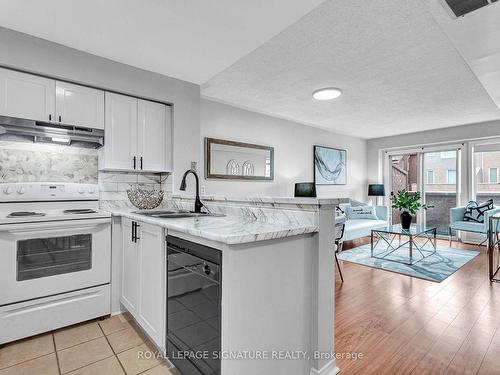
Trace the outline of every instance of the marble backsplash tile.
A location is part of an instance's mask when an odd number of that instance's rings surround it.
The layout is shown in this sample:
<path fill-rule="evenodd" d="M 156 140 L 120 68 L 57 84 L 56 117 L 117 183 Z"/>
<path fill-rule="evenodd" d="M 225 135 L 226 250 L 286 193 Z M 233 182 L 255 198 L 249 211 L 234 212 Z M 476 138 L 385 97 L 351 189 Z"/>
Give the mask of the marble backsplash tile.
<path fill-rule="evenodd" d="M 146 189 L 162 189 L 167 197 L 172 191 L 171 175 L 137 174 L 123 173 L 99 172 L 98 176 L 101 205 L 101 207 L 116 207 L 120 208 L 127 207 L 133 207 L 128 198 L 127 191 L 130 187 L 137 184 Z"/>
<path fill-rule="evenodd" d="M 13 142 L 0 142 L 0 183 L 33 182 L 60 182 L 91 183 L 96 184 L 98 180 L 97 166 L 98 158 L 96 150 L 79 148 L 49 144 L 40 144 Z"/>
<path fill-rule="evenodd" d="M 172 178 L 168 175 L 142 174 L 128 173 L 98 172 L 98 150 L 80 148 L 51 144 L 46 144 L 0 141 L 0 183 L 39 182 L 87 183 L 99 185 L 100 200 L 114 202 L 118 206 L 125 207 L 130 205 L 126 191 L 133 185 L 138 184 L 147 189 L 162 189 L 167 195 L 172 192 Z"/>

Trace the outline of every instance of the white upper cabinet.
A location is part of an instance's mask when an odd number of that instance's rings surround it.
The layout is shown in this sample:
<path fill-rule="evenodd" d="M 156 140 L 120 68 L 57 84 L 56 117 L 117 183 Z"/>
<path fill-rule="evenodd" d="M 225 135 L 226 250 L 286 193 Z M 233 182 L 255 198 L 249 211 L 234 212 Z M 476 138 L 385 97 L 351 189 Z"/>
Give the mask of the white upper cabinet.
<path fill-rule="evenodd" d="M 137 99 L 132 97 L 106 92 L 105 95 L 106 100 L 105 115 L 105 146 L 101 149 L 102 161 L 105 169 L 130 170 L 136 169 L 139 166 L 137 158 L 137 134 L 138 122 L 137 111 Z"/>
<path fill-rule="evenodd" d="M 78 85 L 57 81 L 56 84 L 56 116 L 54 121 L 77 126 L 104 129 L 104 91 Z"/>
<path fill-rule="evenodd" d="M 166 159 L 167 151 L 167 142 L 166 135 L 170 133 L 170 118 L 170 108 L 162 104 L 138 99 L 138 106 L 139 125 L 138 132 L 138 153 L 140 161 L 140 166 L 144 170 L 163 171 L 167 170 Z M 168 124 L 167 121 L 167 114 L 168 116 Z"/>
<path fill-rule="evenodd" d="M 16 71 L 0 68 L 0 115 L 23 118 L 40 121 L 53 121 L 55 114 L 55 81 L 50 79 L 45 78 L 30 74 L 22 73 Z"/>
<path fill-rule="evenodd" d="M 157 172 L 164 172 L 171 171 L 171 108 L 164 104 L 106 92 L 105 97 L 105 144 L 100 153 L 100 170 L 129 170 Z"/>

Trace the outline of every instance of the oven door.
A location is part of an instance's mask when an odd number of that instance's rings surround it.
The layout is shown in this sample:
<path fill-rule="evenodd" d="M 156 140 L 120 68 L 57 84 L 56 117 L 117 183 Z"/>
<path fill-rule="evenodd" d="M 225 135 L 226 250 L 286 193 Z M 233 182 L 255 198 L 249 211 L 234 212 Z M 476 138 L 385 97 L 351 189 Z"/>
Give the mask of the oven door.
<path fill-rule="evenodd" d="M 111 245 L 111 224 L 109 218 L 74 220 L 0 225 L 0 234 L 0 306 L 109 283 L 110 279 Z"/>

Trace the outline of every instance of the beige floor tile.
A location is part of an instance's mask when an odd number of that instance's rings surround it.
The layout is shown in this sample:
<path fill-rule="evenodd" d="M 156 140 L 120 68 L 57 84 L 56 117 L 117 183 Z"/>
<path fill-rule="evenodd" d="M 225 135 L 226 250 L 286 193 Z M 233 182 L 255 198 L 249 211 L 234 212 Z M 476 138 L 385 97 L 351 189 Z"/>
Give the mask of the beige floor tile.
<path fill-rule="evenodd" d="M 126 371 L 127 375 L 135 375 L 154 367 L 161 363 L 160 360 L 153 357 L 151 358 L 147 358 L 141 357 L 140 353 L 150 351 L 149 347 L 145 344 L 142 345 L 118 354 L 119 359 Z"/>
<path fill-rule="evenodd" d="M 169 369 L 168 365 L 160 365 L 153 368 L 142 373 L 141 375 L 179 375 L 179 373 L 175 368 Z"/>
<path fill-rule="evenodd" d="M 0 369 L 7 367 L 29 360 L 55 352 L 51 333 L 46 335 L 38 336 L 9 344 L 0 349 Z"/>
<path fill-rule="evenodd" d="M 78 325 L 62 329 L 54 333 L 54 338 L 56 346 L 56 350 L 61 350 L 103 336 L 103 334 L 97 322 L 85 323 L 87 324 Z"/>
<path fill-rule="evenodd" d="M 132 315 L 127 311 L 125 312 L 124 312 L 120 315 L 122 316 L 128 321 L 132 321 L 133 319 Z"/>
<path fill-rule="evenodd" d="M 0 375 L 32 375 L 36 374 L 45 375 L 58 375 L 59 373 L 57 362 L 57 359 L 55 353 L 54 353 L 34 359 L 0 370 Z"/>
<path fill-rule="evenodd" d="M 141 345 L 144 341 L 143 337 L 132 327 L 114 333 L 108 336 L 107 337 L 115 353 L 119 353 L 137 346 Z"/>
<path fill-rule="evenodd" d="M 101 360 L 109 357 L 113 355 L 113 353 L 106 339 L 103 337 L 80 344 L 64 350 L 58 351 L 58 355 L 61 372 L 66 373 L 80 368 Z"/>
<path fill-rule="evenodd" d="M 116 315 L 99 322 L 99 324 L 106 335 L 109 335 L 115 332 L 126 329 L 131 327 L 129 321 L 126 316 L 119 314 L 121 315 Z"/>
<path fill-rule="evenodd" d="M 68 375 L 124 375 L 125 373 L 122 368 L 116 356 L 111 357 L 84 367 L 73 372 L 68 373 Z"/>

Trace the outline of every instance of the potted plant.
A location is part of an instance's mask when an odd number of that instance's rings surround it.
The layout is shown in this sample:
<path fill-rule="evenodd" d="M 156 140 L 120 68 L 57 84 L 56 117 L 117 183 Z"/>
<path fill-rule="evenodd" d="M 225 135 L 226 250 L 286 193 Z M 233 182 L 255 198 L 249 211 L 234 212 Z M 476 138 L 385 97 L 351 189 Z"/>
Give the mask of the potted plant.
<path fill-rule="evenodd" d="M 432 205 L 422 204 L 420 192 L 410 193 L 404 189 L 395 194 L 391 194 L 392 208 L 400 210 L 401 224 L 402 228 L 406 230 L 410 228 L 413 217 L 421 208 L 426 210 L 433 207 Z"/>

